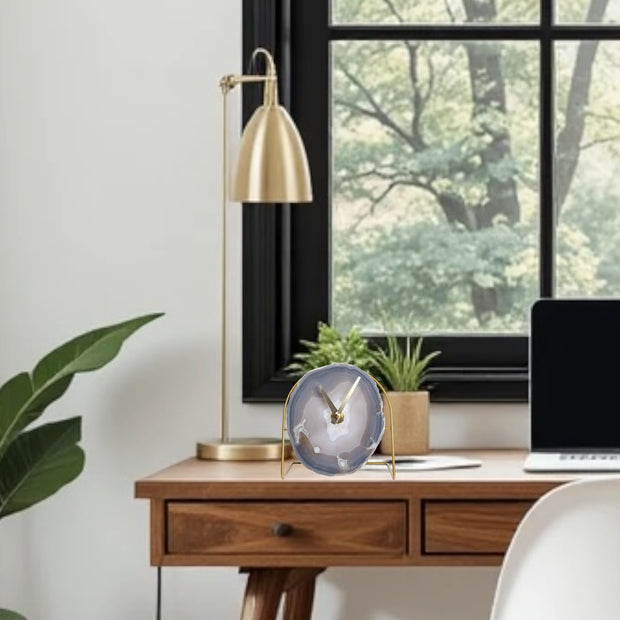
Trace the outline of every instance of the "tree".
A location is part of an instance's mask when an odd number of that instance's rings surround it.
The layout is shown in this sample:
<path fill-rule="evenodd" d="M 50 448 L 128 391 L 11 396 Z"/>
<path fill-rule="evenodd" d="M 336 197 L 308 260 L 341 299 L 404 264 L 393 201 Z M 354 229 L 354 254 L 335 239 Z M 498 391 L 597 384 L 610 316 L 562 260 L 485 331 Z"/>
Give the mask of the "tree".
<path fill-rule="evenodd" d="M 558 217 L 567 197 L 577 167 L 586 120 L 586 113 L 589 100 L 593 66 L 599 44 L 598 40 L 580 42 L 577 52 L 564 114 L 564 123 L 556 138 L 556 217 Z M 601 23 L 610 0 L 591 0 L 585 20 L 588 23 Z"/>
<path fill-rule="evenodd" d="M 335 138 L 336 268 L 344 274 L 335 291 L 335 305 L 346 299 L 351 320 L 356 311 L 350 307 L 353 291 L 357 294 L 366 314 L 372 305 L 372 288 L 386 288 L 381 278 L 363 278 L 362 270 L 378 270 L 381 253 L 389 249 L 398 274 L 387 276 L 404 301 L 424 315 L 441 301 L 453 326 L 469 329 L 522 325 L 527 300 L 535 296 L 536 257 L 531 254 L 536 245 L 536 136 L 538 60 L 533 45 L 483 42 L 375 41 L 339 44 L 335 49 Z M 557 142 L 557 170 L 558 208 L 564 204 L 579 161 L 597 42 L 586 41 L 579 43 Z M 410 22 L 411 1 L 379 0 L 373 5 L 341 0 L 339 6 L 345 22 L 357 11 L 362 21 Z M 445 19 L 456 20 L 459 15 L 468 22 L 492 22 L 499 18 L 495 0 L 464 0 L 444 3 Z M 421 214 L 396 209 L 398 224 L 373 230 L 365 224 L 387 205 L 407 200 L 418 205 L 428 202 Z M 601 21 L 609 0 L 590 0 L 586 20 Z M 416 4 L 416 19 L 437 19 L 437 3 Z M 452 244 L 441 244 L 444 254 L 423 247 L 426 240 L 440 241 L 435 231 Z M 519 10 L 526 12 L 539 3 L 521 0 Z M 338 222 L 338 204 L 345 204 L 349 215 Z M 529 261 L 533 270 L 516 276 L 523 261 Z M 512 90 L 512 107 L 509 111 L 507 83 Z M 584 239 L 568 241 L 573 251 Z M 464 90 L 463 76 L 467 75 L 468 93 Z M 407 248 L 408 262 L 401 251 L 397 247 Z M 384 305 L 395 307 L 383 294 Z M 405 291 L 398 280 L 409 281 Z M 504 247 L 489 245 L 490 238 Z M 429 255 L 439 261 L 429 265 Z M 594 286 L 590 277 L 584 286 Z"/>

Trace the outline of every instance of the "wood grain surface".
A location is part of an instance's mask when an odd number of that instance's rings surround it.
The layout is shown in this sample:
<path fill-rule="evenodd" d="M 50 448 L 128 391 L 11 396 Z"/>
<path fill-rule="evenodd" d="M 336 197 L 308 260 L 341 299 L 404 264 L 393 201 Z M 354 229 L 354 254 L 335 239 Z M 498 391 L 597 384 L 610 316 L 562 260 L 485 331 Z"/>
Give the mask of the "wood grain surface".
<path fill-rule="evenodd" d="M 423 507 L 423 553 L 428 554 L 438 553 L 447 554 L 504 554 L 517 526 L 531 505 L 533 501 L 503 500 L 460 501 L 425 501 Z"/>
<path fill-rule="evenodd" d="M 566 474 L 531 474 L 523 472 L 524 451 L 495 450 L 491 451 L 458 451 L 458 455 L 482 460 L 481 467 L 434 471 L 398 472 L 395 481 L 384 471 L 361 471 L 349 476 L 323 477 L 299 465 L 282 481 L 279 462 L 219 462 L 188 459 L 136 482 L 136 497 L 151 499 L 151 564 L 185 566 L 236 566 L 276 568 L 345 566 L 464 565 L 498 565 L 524 510 L 547 491 L 578 476 Z M 276 536 L 271 528 L 279 523 L 291 527 L 289 536 Z"/>
<path fill-rule="evenodd" d="M 406 515 L 406 502 L 328 502 L 253 502 L 169 502 L 168 507 L 167 547 L 169 553 L 197 554 L 299 554 L 306 555 L 329 554 L 357 554 L 395 556 L 404 554 L 407 528 Z M 289 533 L 280 536 L 275 533 L 277 526 L 285 526 Z"/>

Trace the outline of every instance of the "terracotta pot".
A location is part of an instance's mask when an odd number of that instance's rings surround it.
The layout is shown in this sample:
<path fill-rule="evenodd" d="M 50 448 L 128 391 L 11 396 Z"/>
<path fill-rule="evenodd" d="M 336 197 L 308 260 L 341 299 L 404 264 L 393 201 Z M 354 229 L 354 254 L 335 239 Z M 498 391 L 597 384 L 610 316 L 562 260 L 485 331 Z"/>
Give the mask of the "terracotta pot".
<path fill-rule="evenodd" d="M 389 391 L 388 395 L 392 410 L 393 420 L 394 453 L 398 455 L 415 455 L 428 453 L 429 449 L 429 395 L 428 391 L 408 392 L 395 392 Z M 385 402 L 385 396 L 383 396 L 384 402 L 384 413 L 386 421 L 386 430 L 380 445 L 381 454 L 392 454 L 391 434 L 389 429 L 390 423 L 389 408 Z"/>

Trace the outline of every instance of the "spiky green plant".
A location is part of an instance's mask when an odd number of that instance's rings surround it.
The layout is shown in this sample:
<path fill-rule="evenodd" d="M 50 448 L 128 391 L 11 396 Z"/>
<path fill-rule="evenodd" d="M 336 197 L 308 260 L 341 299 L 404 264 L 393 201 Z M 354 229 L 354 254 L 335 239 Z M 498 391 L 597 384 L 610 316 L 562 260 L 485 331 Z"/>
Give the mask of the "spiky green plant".
<path fill-rule="evenodd" d="M 432 360 L 439 355 L 440 351 L 430 352 L 422 358 L 422 337 L 418 338 L 416 344 L 412 348 L 411 337 L 406 336 L 404 350 L 400 345 L 396 336 L 387 335 L 387 350 L 382 348 L 376 349 L 373 353 L 374 366 L 378 371 L 387 388 L 393 391 L 419 391 L 426 379 L 429 365 Z"/>
<path fill-rule="evenodd" d="M 340 334 L 335 328 L 321 322 L 318 325 L 318 335 L 316 341 L 303 340 L 299 342 L 306 347 L 307 351 L 295 353 L 293 357 L 295 361 L 288 366 L 287 370 L 295 374 L 301 375 L 310 370 L 333 363 L 348 363 L 354 365 L 367 372 L 371 370 L 374 364 L 374 356 L 366 339 L 361 334 L 357 328 L 353 328 L 345 335 Z"/>

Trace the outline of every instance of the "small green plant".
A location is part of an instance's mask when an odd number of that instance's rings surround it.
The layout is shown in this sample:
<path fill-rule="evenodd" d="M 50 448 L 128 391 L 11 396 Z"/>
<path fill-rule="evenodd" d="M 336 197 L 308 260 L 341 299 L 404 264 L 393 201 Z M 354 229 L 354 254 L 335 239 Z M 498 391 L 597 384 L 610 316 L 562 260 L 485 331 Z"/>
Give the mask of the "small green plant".
<path fill-rule="evenodd" d="M 32 372 L 21 372 L 0 386 L 0 519 L 26 509 L 50 496 L 77 477 L 83 468 L 85 456 L 79 444 L 81 437 L 81 417 L 75 417 L 27 428 L 41 416 L 47 406 L 62 396 L 68 388 L 75 374 L 93 371 L 102 367 L 115 358 L 125 340 L 144 325 L 162 315 L 150 314 L 83 334 L 57 348 L 41 359 Z M 0 609 L 0 620 L 26 620 L 23 616 L 10 610 Z"/>
<path fill-rule="evenodd" d="M 293 357 L 295 361 L 288 366 L 287 370 L 300 375 L 312 369 L 334 363 L 348 363 L 354 365 L 367 372 L 371 370 L 374 365 L 374 357 L 366 339 L 362 337 L 358 329 L 353 327 L 346 335 L 340 334 L 335 328 L 321 322 L 318 325 L 318 335 L 316 341 L 303 340 L 299 342 L 306 347 L 308 351 L 296 353 Z"/>
<path fill-rule="evenodd" d="M 373 352 L 374 367 L 377 369 L 387 388 L 393 391 L 418 391 L 426 379 L 430 362 L 439 355 L 441 351 L 434 351 L 422 357 L 421 353 L 423 338 L 419 337 L 413 348 L 410 335 L 406 337 L 404 351 L 395 335 L 387 335 L 387 350 L 380 348 Z"/>

